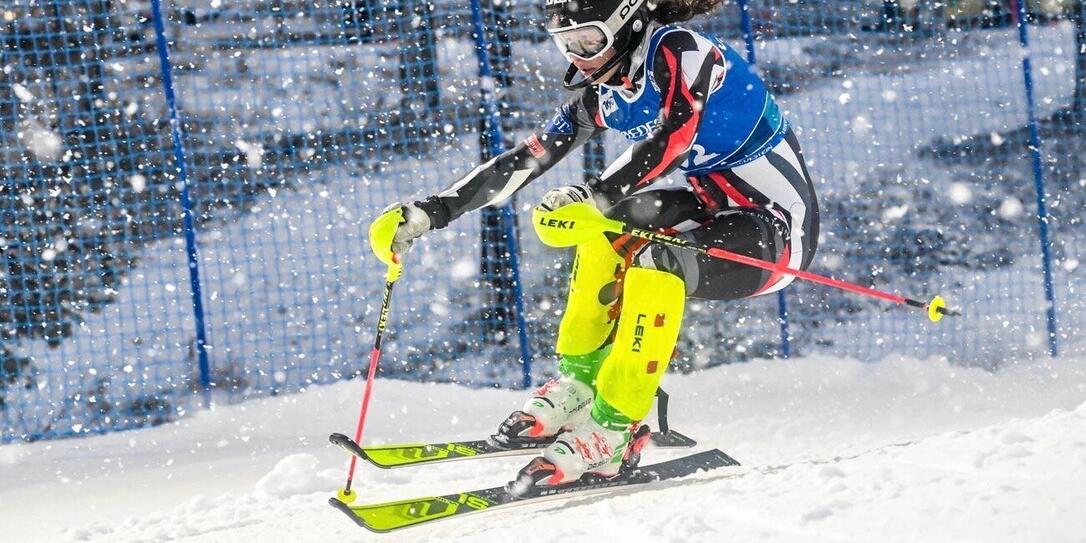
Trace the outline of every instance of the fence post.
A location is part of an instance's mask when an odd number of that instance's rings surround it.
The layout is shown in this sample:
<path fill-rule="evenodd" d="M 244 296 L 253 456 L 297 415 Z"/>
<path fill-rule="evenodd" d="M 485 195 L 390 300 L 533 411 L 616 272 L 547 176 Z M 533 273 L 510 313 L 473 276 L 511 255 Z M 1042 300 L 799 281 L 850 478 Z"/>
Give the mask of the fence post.
<path fill-rule="evenodd" d="M 746 59 L 753 67 L 756 63 L 756 59 L 753 28 L 749 10 L 748 0 L 738 0 L 737 4 L 740 10 L 742 30 L 746 47 Z M 791 354 L 789 330 L 789 320 L 787 308 L 787 300 L 785 290 L 777 290 L 778 311 L 781 339 L 781 353 L 784 358 L 790 358 Z"/>
<path fill-rule="evenodd" d="M 477 56 L 480 80 L 480 88 L 484 128 L 487 132 L 491 156 L 497 156 L 503 152 L 503 137 L 498 108 L 493 95 L 496 83 L 494 79 L 489 56 L 489 46 L 484 27 L 480 0 L 471 0 L 473 34 Z M 519 268 L 519 244 L 515 220 L 515 211 L 511 200 L 500 208 L 504 225 L 512 276 L 512 284 L 522 363 L 522 387 L 529 388 L 532 383 L 531 370 L 532 358 L 524 315 L 523 293 Z"/>
<path fill-rule="evenodd" d="M 1047 304 L 1046 316 L 1050 357 L 1056 357 L 1058 353 L 1056 315 L 1056 308 L 1051 261 L 1051 249 L 1049 235 L 1045 185 L 1043 177 L 1040 136 L 1037 125 L 1035 104 L 1033 92 L 1033 80 L 1025 3 L 1019 0 L 1013 0 L 1015 19 L 1018 27 L 1020 44 L 1023 50 L 1022 59 L 1027 112 L 1030 134 L 1030 145 L 1037 205 L 1037 216 L 1042 254 L 1043 279 Z"/>
<path fill-rule="evenodd" d="M 207 350 L 206 332 L 198 263 L 198 252 L 186 164 L 186 158 L 182 136 L 182 128 L 177 110 L 172 79 L 172 71 L 159 0 L 151 0 L 152 12 L 157 48 L 159 55 L 163 88 L 168 108 L 176 168 L 181 184 L 181 201 L 193 308 L 197 339 L 196 344 L 201 384 L 205 405 L 210 406 L 211 400 L 210 391 L 211 387 L 209 362 Z"/>

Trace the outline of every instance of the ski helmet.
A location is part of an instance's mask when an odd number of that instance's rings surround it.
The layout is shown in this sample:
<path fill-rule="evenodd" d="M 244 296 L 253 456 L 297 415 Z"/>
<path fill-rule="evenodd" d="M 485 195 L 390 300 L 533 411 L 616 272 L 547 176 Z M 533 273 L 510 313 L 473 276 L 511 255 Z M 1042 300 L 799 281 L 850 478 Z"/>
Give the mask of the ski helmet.
<path fill-rule="evenodd" d="M 595 83 L 609 71 L 627 58 L 640 43 L 649 21 L 648 12 L 655 9 L 657 2 L 652 0 L 545 0 L 546 29 L 563 53 L 571 62 L 564 80 L 564 86 L 571 91 Z M 574 83 L 573 79 L 580 70 L 572 63 L 576 59 L 587 61 L 598 58 L 613 47 L 615 54 L 591 74 Z"/>

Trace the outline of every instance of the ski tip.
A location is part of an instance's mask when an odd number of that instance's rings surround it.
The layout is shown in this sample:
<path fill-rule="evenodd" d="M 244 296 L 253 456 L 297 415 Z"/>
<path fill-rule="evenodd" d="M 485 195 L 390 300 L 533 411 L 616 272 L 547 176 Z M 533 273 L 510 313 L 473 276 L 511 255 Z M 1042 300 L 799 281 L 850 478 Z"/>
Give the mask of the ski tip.
<path fill-rule="evenodd" d="M 350 454 L 360 457 L 364 459 L 368 459 L 365 453 L 355 441 L 346 435 L 338 433 L 332 433 L 329 437 L 329 441 L 330 443 L 339 447 Z"/>
<path fill-rule="evenodd" d="M 376 533 L 385 533 L 389 530 L 382 530 L 376 529 L 365 522 L 365 520 L 355 513 L 348 504 L 341 501 L 336 497 L 329 498 L 329 504 L 333 507 L 347 515 L 353 521 L 359 526 Z"/>

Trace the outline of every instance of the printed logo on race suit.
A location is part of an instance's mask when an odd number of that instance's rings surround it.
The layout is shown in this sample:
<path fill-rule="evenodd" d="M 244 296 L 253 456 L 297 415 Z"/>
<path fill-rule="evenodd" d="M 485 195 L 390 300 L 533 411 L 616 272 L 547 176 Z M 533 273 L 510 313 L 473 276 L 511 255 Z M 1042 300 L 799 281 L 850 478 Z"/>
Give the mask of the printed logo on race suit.
<path fill-rule="evenodd" d="M 546 149 L 542 144 L 538 136 L 533 134 L 523 142 L 533 157 L 537 158 L 541 158 L 546 155 Z"/>
<path fill-rule="evenodd" d="M 637 141 L 647 138 L 649 136 L 659 128 L 660 122 L 657 118 L 644 124 L 635 127 L 621 132 L 626 139 Z"/>
<path fill-rule="evenodd" d="M 691 151 L 689 161 L 694 166 L 700 166 L 711 160 L 719 157 L 721 153 L 707 153 L 705 148 L 701 145 L 695 144 L 691 147 Z"/>
<path fill-rule="evenodd" d="M 604 115 L 609 115 L 618 110 L 618 106 L 612 93 L 608 92 L 603 98 L 601 104 L 601 108 Z"/>
<path fill-rule="evenodd" d="M 564 105 L 557 110 L 555 115 L 548 124 L 544 133 L 553 134 L 569 135 L 574 133 L 574 125 L 570 113 L 570 109 L 568 105 Z"/>

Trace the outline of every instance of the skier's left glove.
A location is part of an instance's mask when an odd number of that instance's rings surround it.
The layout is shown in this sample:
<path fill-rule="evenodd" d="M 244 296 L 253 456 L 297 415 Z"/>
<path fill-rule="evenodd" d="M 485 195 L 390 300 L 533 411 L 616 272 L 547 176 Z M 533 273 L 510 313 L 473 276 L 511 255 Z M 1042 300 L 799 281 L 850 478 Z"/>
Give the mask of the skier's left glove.
<path fill-rule="evenodd" d="M 571 185 L 550 190 L 543 196 L 540 207 L 547 211 L 553 211 L 559 208 L 573 203 L 584 202 L 595 205 L 592 192 L 587 186 L 581 185 Z"/>

